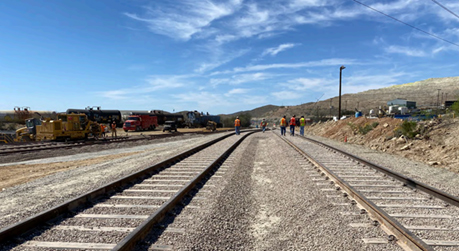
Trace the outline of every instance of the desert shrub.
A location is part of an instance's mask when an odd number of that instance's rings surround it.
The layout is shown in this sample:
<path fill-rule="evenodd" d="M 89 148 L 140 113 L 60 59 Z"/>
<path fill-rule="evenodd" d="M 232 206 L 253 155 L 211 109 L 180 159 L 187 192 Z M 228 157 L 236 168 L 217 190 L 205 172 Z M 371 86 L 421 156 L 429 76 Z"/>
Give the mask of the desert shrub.
<path fill-rule="evenodd" d="M 349 125 L 352 131 L 356 131 L 357 130 L 357 126 L 351 122 L 348 122 L 348 127 Z"/>
<path fill-rule="evenodd" d="M 455 102 L 454 102 L 450 109 L 457 115 L 459 114 L 459 100 Z"/>
<path fill-rule="evenodd" d="M 371 126 L 374 128 L 376 128 L 379 124 L 379 122 L 373 122 Z"/>
<path fill-rule="evenodd" d="M 417 123 L 416 121 L 412 121 L 404 120 L 402 124 L 400 124 L 398 128 L 396 128 L 394 132 L 394 136 L 398 137 L 402 135 L 406 137 L 411 139 L 415 137 L 416 135 L 420 133 L 419 130 L 418 126 L 417 128 Z"/>
<path fill-rule="evenodd" d="M 373 129 L 373 126 L 369 124 L 366 124 L 362 127 L 363 126 L 359 126 L 358 130 L 360 134 L 366 135 L 364 134 L 366 134 Z"/>

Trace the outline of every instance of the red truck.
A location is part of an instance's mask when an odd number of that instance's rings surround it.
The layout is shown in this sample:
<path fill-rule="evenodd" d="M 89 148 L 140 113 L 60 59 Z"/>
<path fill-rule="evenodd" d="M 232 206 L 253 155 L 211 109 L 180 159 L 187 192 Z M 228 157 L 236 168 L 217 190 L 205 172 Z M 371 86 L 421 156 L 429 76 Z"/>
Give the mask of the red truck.
<path fill-rule="evenodd" d="M 130 115 L 123 125 L 123 129 L 126 133 L 130 130 L 136 131 L 153 130 L 157 127 L 158 127 L 157 117 L 156 116 L 146 115 Z"/>

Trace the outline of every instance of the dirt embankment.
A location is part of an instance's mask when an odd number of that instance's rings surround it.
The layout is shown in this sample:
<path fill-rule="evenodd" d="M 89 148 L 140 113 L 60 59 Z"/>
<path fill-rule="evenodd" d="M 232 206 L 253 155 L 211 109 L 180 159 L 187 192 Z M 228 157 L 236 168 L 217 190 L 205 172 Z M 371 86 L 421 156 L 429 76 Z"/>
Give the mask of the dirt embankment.
<path fill-rule="evenodd" d="M 329 138 L 342 142 L 345 141 L 350 144 L 357 144 L 366 146 L 373 150 L 386 152 L 402 156 L 407 158 L 454 171 L 459 173 L 459 119 L 452 119 L 452 118 L 419 122 L 425 127 L 425 133 L 412 139 L 397 136 L 396 132 L 403 121 L 399 119 L 387 118 L 379 118 L 371 119 L 363 117 L 351 118 L 339 121 L 330 121 L 323 123 L 314 124 L 306 128 L 306 133 Z M 364 134 L 362 134 L 363 128 L 372 126 L 376 126 L 372 129 Z"/>

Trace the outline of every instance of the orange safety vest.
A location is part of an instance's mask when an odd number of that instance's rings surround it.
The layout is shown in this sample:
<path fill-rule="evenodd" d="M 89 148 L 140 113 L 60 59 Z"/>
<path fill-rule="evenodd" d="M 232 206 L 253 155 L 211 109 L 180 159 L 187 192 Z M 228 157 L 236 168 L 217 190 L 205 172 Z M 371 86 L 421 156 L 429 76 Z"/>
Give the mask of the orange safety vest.
<path fill-rule="evenodd" d="M 241 126 L 240 120 L 238 119 L 236 119 L 235 122 L 235 126 Z"/>
<path fill-rule="evenodd" d="M 280 122 L 280 126 L 286 126 L 287 125 L 286 120 L 285 118 L 282 118 Z"/>
<path fill-rule="evenodd" d="M 296 120 L 293 116 L 290 121 L 290 125 L 291 125 L 295 126 L 296 122 Z"/>
<path fill-rule="evenodd" d="M 112 124 L 112 126 L 111 126 L 113 130 L 116 130 L 116 124 Z"/>

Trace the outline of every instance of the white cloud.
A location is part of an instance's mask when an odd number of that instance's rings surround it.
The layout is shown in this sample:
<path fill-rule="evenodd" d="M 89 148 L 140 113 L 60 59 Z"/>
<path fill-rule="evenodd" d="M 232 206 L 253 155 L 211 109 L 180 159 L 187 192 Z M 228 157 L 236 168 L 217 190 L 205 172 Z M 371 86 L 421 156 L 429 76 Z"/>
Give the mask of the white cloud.
<path fill-rule="evenodd" d="M 219 85 L 226 84 L 233 85 L 237 85 L 241 84 L 246 83 L 260 82 L 264 80 L 269 79 L 275 76 L 276 75 L 266 73 L 262 73 L 258 72 L 260 73 L 247 74 L 243 74 L 235 75 L 231 76 L 231 78 L 216 78 L 210 79 L 210 81 L 211 85 L 215 87 Z"/>
<path fill-rule="evenodd" d="M 115 90 L 111 91 L 99 92 L 100 96 L 103 96 L 101 97 L 117 100 L 126 99 L 128 98 L 129 90 Z"/>
<path fill-rule="evenodd" d="M 179 4 L 172 2 L 171 3 L 163 2 L 163 5 L 154 7 L 146 7 L 146 13 L 142 17 L 136 14 L 129 13 L 125 13 L 126 16 L 138 21 L 145 22 L 148 26 L 150 30 L 156 33 L 182 40 L 189 40 L 193 35 L 201 32 L 207 27 L 211 25 L 213 21 L 232 14 L 238 9 L 242 2 L 242 0 L 237 0 L 229 1 L 226 3 L 215 3 L 209 0 L 184 0 Z"/>
<path fill-rule="evenodd" d="M 409 48 L 410 47 L 399 46 L 391 45 L 393 46 L 386 47 L 385 50 L 388 53 L 392 53 L 403 54 L 407 56 L 418 57 L 424 57 L 428 55 L 423 51 L 422 50 Z"/>
<path fill-rule="evenodd" d="M 299 44 L 288 43 L 286 44 L 282 44 L 277 47 L 274 47 L 266 49 L 262 54 L 262 56 L 269 54 L 269 55 L 274 56 L 281 52 L 290 48 L 292 48 L 299 45 Z"/>
<path fill-rule="evenodd" d="M 316 67 L 332 66 L 343 65 L 349 65 L 364 64 L 362 63 L 358 63 L 353 59 L 347 59 L 334 58 L 330 59 L 325 59 L 317 61 L 313 61 L 300 63 L 288 64 L 280 64 L 260 65 L 256 65 L 244 67 L 240 67 L 234 68 L 232 71 L 216 72 L 211 75 L 220 74 L 225 74 L 233 72 L 240 72 L 259 71 L 273 69 L 289 68 L 291 69 L 295 68 Z"/>
<path fill-rule="evenodd" d="M 278 92 L 273 92 L 269 94 L 274 97 L 278 100 L 291 100 L 299 98 L 303 96 L 301 93 L 294 91 L 282 91 Z"/>
<path fill-rule="evenodd" d="M 244 94 L 250 91 L 248 90 L 250 89 L 246 89 L 236 88 L 238 89 L 233 89 L 229 91 L 225 94 L 223 94 L 227 97 L 233 96 L 235 95 Z"/>
<path fill-rule="evenodd" d="M 313 78 L 300 78 L 296 79 L 290 80 L 286 83 L 281 85 L 287 87 L 290 89 L 297 91 L 308 91 L 320 89 L 325 86 L 329 85 L 336 82 L 337 81 L 333 79 Z"/>
<path fill-rule="evenodd" d="M 146 84 L 139 86 L 134 86 L 130 88 L 100 92 L 98 94 L 103 97 L 116 100 L 132 98 L 133 95 L 146 95 L 149 93 L 153 93 L 159 90 L 166 89 L 173 89 L 182 87 L 186 84 L 183 83 L 184 79 L 188 78 L 192 75 L 183 75 L 181 76 L 150 76 L 145 80 Z"/>

